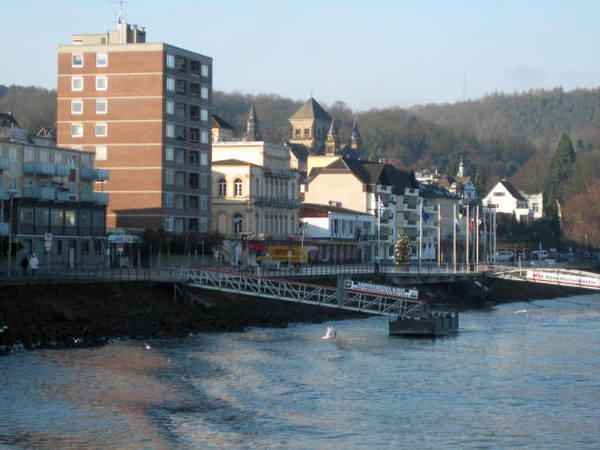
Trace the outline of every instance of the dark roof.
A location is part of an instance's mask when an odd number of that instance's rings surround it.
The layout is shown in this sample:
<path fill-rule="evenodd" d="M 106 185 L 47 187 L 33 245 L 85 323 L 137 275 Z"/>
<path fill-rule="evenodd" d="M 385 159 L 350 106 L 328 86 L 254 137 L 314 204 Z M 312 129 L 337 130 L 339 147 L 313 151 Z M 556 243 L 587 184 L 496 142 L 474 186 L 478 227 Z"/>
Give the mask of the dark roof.
<path fill-rule="evenodd" d="M 308 101 L 299 108 L 289 119 L 311 119 L 326 120 L 330 121 L 332 118 L 315 99 L 311 97 Z"/>
<path fill-rule="evenodd" d="M 5 113 L 0 113 L 0 127 L 4 127 L 11 128 L 15 127 L 22 128 L 17 121 L 11 114 Z"/>
<path fill-rule="evenodd" d="M 212 126 L 216 128 L 218 128 L 229 129 L 233 131 L 235 128 L 230 124 L 218 116 L 214 114 L 212 116 Z"/>
<path fill-rule="evenodd" d="M 328 213 L 340 213 L 358 215 L 369 215 L 367 213 L 346 208 L 332 205 L 321 204 L 307 203 L 303 203 L 300 208 L 300 217 L 326 217 Z"/>
<path fill-rule="evenodd" d="M 299 161 L 306 161 L 308 157 L 309 153 L 308 149 L 305 145 L 301 144 L 289 143 L 289 142 L 285 144 L 290 148 L 291 151 Z"/>
<path fill-rule="evenodd" d="M 447 198 L 458 199 L 457 195 L 453 194 L 444 187 L 434 184 L 427 184 L 419 183 L 419 187 L 420 195 L 426 198 L 442 198 L 440 197 Z"/>
<path fill-rule="evenodd" d="M 498 183 L 501 183 L 509 192 L 516 200 L 521 201 L 526 201 L 526 200 L 511 183 L 505 180 L 502 180 Z"/>

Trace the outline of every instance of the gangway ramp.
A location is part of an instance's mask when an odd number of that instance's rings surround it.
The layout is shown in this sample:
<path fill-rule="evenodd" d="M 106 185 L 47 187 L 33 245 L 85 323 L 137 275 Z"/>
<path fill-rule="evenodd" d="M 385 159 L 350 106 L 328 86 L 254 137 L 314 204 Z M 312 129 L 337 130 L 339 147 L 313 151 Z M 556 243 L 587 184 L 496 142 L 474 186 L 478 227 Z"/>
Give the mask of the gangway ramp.
<path fill-rule="evenodd" d="M 405 298 L 385 293 L 367 292 L 352 289 L 348 289 L 342 284 L 336 288 L 327 286 L 275 278 L 210 269 L 192 268 L 183 268 L 182 281 L 190 287 L 228 292 L 251 296 L 329 307 L 393 317 L 409 315 L 419 311 L 424 307 L 425 301 Z"/>

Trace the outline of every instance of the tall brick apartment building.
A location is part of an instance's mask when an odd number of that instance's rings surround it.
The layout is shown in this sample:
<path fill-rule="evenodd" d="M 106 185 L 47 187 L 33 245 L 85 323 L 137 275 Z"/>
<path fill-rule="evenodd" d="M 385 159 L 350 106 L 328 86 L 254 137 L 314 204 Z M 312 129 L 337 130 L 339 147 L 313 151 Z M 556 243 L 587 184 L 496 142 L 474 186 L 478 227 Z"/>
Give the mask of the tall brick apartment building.
<path fill-rule="evenodd" d="M 163 43 L 146 43 L 146 30 L 121 20 L 116 29 L 103 34 L 73 35 L 71 45 L 60 45 L 58 51 L 57 140 L 59 146 L 96 152 L 96 167 L 110 169 L 110 180 L 95 189 L 111 194 L 106 220 L 108 227 L 159 228 L 178 233 L 209 231 L 210 205 L 212 73 L 212 58 Z"/>

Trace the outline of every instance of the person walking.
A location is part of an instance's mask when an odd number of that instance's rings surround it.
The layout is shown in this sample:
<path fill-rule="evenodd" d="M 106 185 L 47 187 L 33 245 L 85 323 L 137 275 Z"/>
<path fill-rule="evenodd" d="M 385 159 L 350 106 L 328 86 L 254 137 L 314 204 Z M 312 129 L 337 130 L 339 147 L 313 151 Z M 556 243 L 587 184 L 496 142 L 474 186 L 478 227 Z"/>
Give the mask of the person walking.
<path fill-rule="evenodd" d="M 30 266 L 32 271 L 32 275 L 35 277 L 37 274 L 37 270 L 39 263 L 39 261 L 35 254 L 32 254 L 30 259 L 29 262 L 29 266 Z"/>
<path fill-rule="evenodd" d="M 26 276 L 27 274 L 27 269 L 29 265 L 29 262 L 26 255 L 24 254 L 21 260 L 20 264 L 22 268 L 22 272 L 23 276 Z"/>

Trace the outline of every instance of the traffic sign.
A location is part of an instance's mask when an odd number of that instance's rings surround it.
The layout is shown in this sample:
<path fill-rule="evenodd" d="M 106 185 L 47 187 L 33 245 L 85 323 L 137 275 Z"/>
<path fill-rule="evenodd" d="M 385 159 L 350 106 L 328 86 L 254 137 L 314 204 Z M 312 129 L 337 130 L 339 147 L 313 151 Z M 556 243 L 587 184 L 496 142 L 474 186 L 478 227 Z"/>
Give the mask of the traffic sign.
<path fill-rule="evenodd" d="M 52 233 L 45 233 L 45 240 L 47 241 L 51 241 L 52 239 Z"/>

